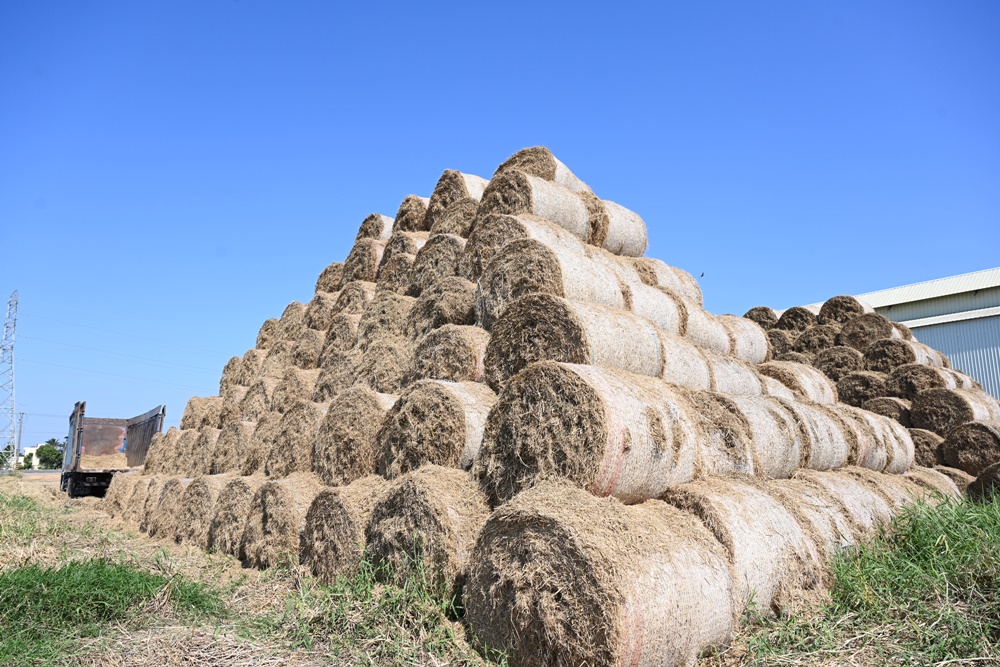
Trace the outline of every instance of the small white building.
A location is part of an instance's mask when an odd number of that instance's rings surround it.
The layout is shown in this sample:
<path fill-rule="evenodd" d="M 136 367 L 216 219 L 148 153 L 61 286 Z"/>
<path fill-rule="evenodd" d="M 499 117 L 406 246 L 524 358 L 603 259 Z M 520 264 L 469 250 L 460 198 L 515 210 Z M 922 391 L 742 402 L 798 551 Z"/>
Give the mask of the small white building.
<path fill-rule="evenodd" d="M 30 447 L 26 447 L 21 450 L 18 462 L 18 467 L 21 469 L 25 469 L 24 464 L 25 459 L 28 454 L 32 454 L 32 464 L 29 469 L 38 469 L 37 450 L 43 443 Z"/>

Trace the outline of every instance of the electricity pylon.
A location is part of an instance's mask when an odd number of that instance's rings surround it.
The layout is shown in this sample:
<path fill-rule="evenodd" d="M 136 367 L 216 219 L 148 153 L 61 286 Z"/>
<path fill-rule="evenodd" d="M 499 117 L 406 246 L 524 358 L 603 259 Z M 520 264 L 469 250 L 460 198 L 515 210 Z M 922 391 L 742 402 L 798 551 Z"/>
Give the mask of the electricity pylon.
<path fill-rule="evenodd" d="M 16 290 L 9 297 L 3 331 L 0 337 L 0 471 L 16 470 L 19 451 L 17 433 L 14 373 L 14 344 L 18 299 L 18 294 Z"/>

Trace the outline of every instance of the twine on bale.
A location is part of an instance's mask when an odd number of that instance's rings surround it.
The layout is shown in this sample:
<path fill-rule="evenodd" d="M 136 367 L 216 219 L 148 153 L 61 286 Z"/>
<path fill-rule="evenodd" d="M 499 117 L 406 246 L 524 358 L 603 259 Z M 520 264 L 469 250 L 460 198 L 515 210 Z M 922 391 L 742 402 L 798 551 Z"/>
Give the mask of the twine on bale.
<path fill-rule="evenodd" d="M 687 309 L 687 321 L 684 335 L 698 346 L 722 355 L 730 355 L 733 351 L 734 344 L 726 325 L 714 315 L 700 308 L 693 306 Z"/>
<path fill-rule="evenodd" d="M 425 219 L 430 199 L 411 194 L 406 196 L 399 207 L 392 228 L 394 232 L 400 231 L 407 232 L 422 231 L 422 232 L 430 231 Z"/>
<path fill-rule="evenodd" d="M 700 477 L 714 475 L 753 475 L 757 467 L 752 446 L 749 424 L 742 414 L 725 395 L 693 390 L 682 392 L 686 400 L 694 409 L 699 422 L 699 429 L 704 435 L 699 443 L 695 476 Z"/>
<path fill-rule="evenodd" d="M 383 241 L 388 240 L 392 233 L 394 223 L 393 219 L 378 213 L 372 213 L 363 220 L 356 235 L 355 242 L 367 239 Z M 342 274 L 347 271 L 346 261 L 341 269 Z"/>
<path fill-rule="evenodd" d="M 411 338 L 418 339 L 434 329 L 450 324 L 459 325 L 472 325 L 475 321 L 475 285 L 467 280 L 456 276 L 449 276 L 441 279 L 424 289 L 413 305 L 406 318 L 405 325 L 405 334 Z"/>
<path fill-rule="evenodd" d="M 777 399 L 795 421 L 803 435 L 800 467 L 816 470 L 828 470 L 842 467 L 847 464 L 852 448 L 846 432 L 846 426 L 840 416 L 828 406 L 801 401 L 790 401 L 786 399 Z"/>
<path fill-rule="evenodd" d="M 411 275 L 410 285 L 406 293 L 412 296 L 419 296 L 422 292 L 445 278 L 458 275 L 460 261 L 462 257 L 466 243 L 465 238 L 453 234 L 439 233 L 432 236 L 416 255 Z"/>
<path fill-rule="evenodd" d="M 948 498 L 961 499 L 963 492 L 951 477 L 931 467 L 915 466 L 905 473 L 904 477 L 919 485 L 931 493 L 932 499 L 935 494 Z"/>
<path fill-rule="evenodd" d="M 865 314 L 874 312 L 872 306 L 852 296 L 841 295 L 833 297 L 824 302 L 819 310 L 817 319 L 819 324 L 835 324 L 844 325 L 853 319 Z"/>
<path fill-rule="evenodd" d="M 404 377 L 403 384 L 407 385 L 422 379 L 436 379 L 460 382 L 464 381 L 485 382 L 485 370 L 484 357 L 491 335 L 480 327 L 447 324 L 429 332 L 418 341 L 412 361 Z"/>
<path fill-rule="evenodd" d="M 943 441 L 942 450 L 944 461 L 947 466 L 959 469 L 973 476 L 979 476 L 986 468 L 1000 460 L 1000 421 L 972 421 L 956 426 L 949 431 Z"/>
<path fill-rule="evenodd" d="M 582 181 L 563 163 L 556 158 L 548 148 L 541 146 L 536 146 L 520 150 L 505 161 L 496 170 L 493 177 L 511 171 L 520 171 L 543 179 L 575 192 L 589 192 L 590 188 Z"/>
<path fill-rule="evenodd" d="M 220 491 L 216 499 L 207 534 L 206 550 L 225 553 L 235 557 L 239 557 L 239 546 L 253 499 L 255 493 L 266 480 L 263 476 L 233 477 Z"/>
<path fill-rule="evenodd" d="M 989 420 L 1000 421 L 1000 406 L 993 397 L 981 391 L 954 389 L 930 389 L 921 393 L 913 400 L 911 410 L 911 420 L 914 427 L 932 431 L 944 437 L 954 428 L 967 422 Z"/>
<path fill-rule="evenodd" d="M 306 514 L 311 503 L 323 488 L 318 478 L 310 473 L 298 472 L 283 479 L 267 481 L 258 488 L 251 503 L 240 543 L 239 558 L 248 567 L 266 568 L 284 564 L 297 565 L 301 532 L 304 527 Z"/>
<path fill-rule="evenodd" d="M 334 262 L 327 266 L 321 273 L 317 280 L 315 287 L 315 292 L 320 293 L 336 293 L 343 281 L 343 262 Z"/>
<path fill-rule="evenodd" d="M 753 454 L 754 472 L 758 476 L 768 478 L 789 478 L 808 456 L 809 444 L 800 428 L 793 413 L 788 410 L 783 402 L 770 397 L 727 396 L 727 402 L 731 410 L 736 411 L 746 424 Z"/>
<path fill-rule="evenodd" d="M 464 199 L 471 199 L 479 202 L 490 182 L 481 177 L 452 170 L 445 170 L 436 185 L 429 200 L 425 217 L 423 227 L 430 230 L 448 207 L 455 202 Z"/>
<path fill-rule="evenodd" d="M 325 484 L 336 485 L 347 484 L 366 476 L 375 473 L 378 454 L 376 437 L 385 415 L 397 400 L 397 396 L 389 394 L 380 394 L 364 386 L 356 386 L 341 392 L 329 404 L 326 414 L 317 431 L 312 453 L 312 469 Z"/>

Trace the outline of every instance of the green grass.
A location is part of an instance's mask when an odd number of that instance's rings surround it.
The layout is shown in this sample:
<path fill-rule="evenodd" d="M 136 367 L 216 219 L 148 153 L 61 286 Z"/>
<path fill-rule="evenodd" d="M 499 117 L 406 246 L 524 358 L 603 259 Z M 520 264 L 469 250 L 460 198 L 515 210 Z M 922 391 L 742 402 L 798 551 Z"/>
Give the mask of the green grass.
<path fill-rule="evenodd" d="M 804 664 L 838 656 L 861 655 L 877 664 L 908 665 L 933 665 L 950 661 L 976 660 L 976 664 L 1000 664 L 1000 496 L 986 504 L 951 501 L 938 505 L 917 504 L 902 512 L 888 530 L 852 554 L 841 557 L 833 565 L 834 582 L 828 605 L 818 614 L 762 622 L 747 643 L 752 664 L 767 665 L 781 663 Z"/>

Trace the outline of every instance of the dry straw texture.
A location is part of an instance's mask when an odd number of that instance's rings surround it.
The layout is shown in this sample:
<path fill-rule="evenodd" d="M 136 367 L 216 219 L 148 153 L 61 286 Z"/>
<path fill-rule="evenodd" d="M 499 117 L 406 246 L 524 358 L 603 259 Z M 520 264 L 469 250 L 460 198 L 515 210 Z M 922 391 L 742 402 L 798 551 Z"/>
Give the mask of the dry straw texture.
<path fill-rule="evenodd" d="M 444 210 L 435 220 L 433 225 L 430 229 L 430 234 L 453 234 L 465 238 L 469 237 L 474 226 L 479 206 L 479 200 L 469 197 L 456 200 L 447 206 Z"/>
<path fill-rule="evenodd" d="M 689 273 L 680 268 L 669 265 L 659 259 L 650 257 L 624 258 L 638 274 L 643 283 L 656 287 L 661 287 L 677 295 L 686 302 L 700 307 L 703 303 L 703 297 L 696 279 Z"/>
<path fill-rule="evenodd" d="M 405 254 L 416 255 L 428 240 L 429 234 L 426 232 L 405 232 L 395 231 L 387 242 L 383 251 L 379 276 L 381 276 L 381 268 L 389 258 L 397 254 Z"/>
<path fill-rule="evenodd" d="M 756 475 L 767 478 L 789 478 L 803 462 L 803 456 L 807 457 L 810 443 L 800 428 L 795 416 L 787 407 L 785 402 L 771 397 L 750 397 L 730 396 L 726 398 L 729 406 L 745 422 L 752 449 L 755 471 Z"/>
<path fill-rule="evenodd" d="M 384 259 L 380 267 L 376 291 L 388 291 L 403 294 L 408 290 L 411 280 L 411 276 L 416 255 L 405 253 L 394 253 L 390 258 Z"/>
<path fill-rule="evenodd" d="M 970 500 L 978 502 L 987 502 L 996 497 L 1000 496 L 1000 462 L 997 462 L 982 471 L 980 475 L 972 482 L 967 486 L 967 494 Z"/>
<path fill-rule="evenodd" d="M 895 420 L 903 426 L 909 428 L 912 426 L 910 413 L 911 407 L 910 401 L 894 397 L 880 397 L 866 400 L 862 406 L 864 410 L 885 416 Z"/>
<path fill-rule="evenodd" d="M 246 352 L 242 358 L 242 364 L 237 376 L 237 381 L 239 385 L 249 387 L 258 380 L 266 357 L 266 351 L 256 348 L 252 348 Z"/>
<path fill-rule="evenodd" d="M 378 269 L 387 241 L 370 238 L 363 238 L 356 241 L 345 261 L 342 281 L 344 285 L 351 282 L 357 281 L 374 282 L 377 277 Z"/>
<path fill-rule="evenodd" d="M 931 467 L 945 464 L 945 461 L 942 447 L 944 439 L 939 435 L 926 429 L 910 428 L 909 431 L 914 444 L 915 456 L 915 463 L 920 466 Z"/>
<path fill-rule="evenodd" d="M 410 278 L 410 285 L 406 293 L 417 296 L 436 283 L 445 278 L 458 275 L 460 261 L 462 257 L 466 243 L 464 238 L 455 234 L 439 233 L 431 237 L 423 247 L 416 255 Z"/>
<path fill-rule="evenodd" d="M 886 389 L 888 394 L 912 401 L 920 394 L 931 389 L 961 389 L 965 390 L 982 389 L 979 385 L 967 375 L 958 371 L 943 368 L 931 367 L 920 364 L 908 364 L 895 368 L 889 375 Z"/>
<path fill-rule="evenodd" d="M 520 150 L 501 164 L 494 173 L 494 177 L 509 171 L 520 171 L 543 179 L 575 192 L 589 192 L 590 188 L 582 181 L 563 163 L 556 158 L 548 148 L 541 146 L 536 146 Z"/>
<path fill-rule="evenodd" d="M 564 229 L 547 221 L 531 216 L 517 216 L 489 214 L 478 218 L 474 229 L 469 236 L 459 264 L 459 275 L 473 281 L 480 277 L 488 265 L 501 251 L 507 244 L 520 240 L 534 240 L 551 247 L 563 246 L 581 255 L 585 252 L 580 241 Z"/>
<path fill-rule="evenodd" d="M 839 398 L 842 402 L 855 407 L 861 407 L 866 401 L 883 396 L 888 395 L 887 386 L 888 376 L 884 373 L 869 371 L 856 371 L 846 375 L 838 381 L 836 387 Z"/>
<path fill-rule="evenodd" d="M 989 466 L 1000 461 L 1000 421 L 972 421 L 953 428 L 944 439 L 942 450 L 945 464 L 958 469 L 977 477 Z"/>
<path fill-rule="evenodd" d="M 372 213 L 363 220 L 359 228 L 355 241 L 360 241 L 366 239 L 372 239 L 384 241 L 388 239 L 392 234 L 394 222 L 393 219 L 381 214 L 376 213 Z M 346 262 L 342 270 L 342 274 L 347 271 Z"/>
<path fill-rule="evenodd" d="M 955 483 L 961 493 L 965 495 L 969 486 L 975 481 L 975 478 L 963 471 L 942 465 L 935 465 L 932 469 L 946 476 Z"/>
<path fill-rule="evenodd" d="M 358 337 L 358 329 L 361 318 L 361 314 L 353 314 L 339 313 L 332 318 L 326 333 L 324 348 L 319 360 L 320 368 L 325 365 L 326 358 L 330 353 L 347 351 L 356 345 Z"/>
<path fill-rule="evenodd" d="M 470 325 L 475 323 L 475 285 L 469 281 L 456 276 L 443 278 L 424 289 L 410 311 L 405 321 L 405 334 L 414 339 L 418 339 L 432 330 L 449 324 L 460 325 Z"/>
<path fill-rule="evenodd" d="M 205 548 L 210 551 L 216 551 L 238 557 L 240 544 L 248 515 L 255 493 L 267 479 L 262 476 L 232 478 L 218 493 L 210 519 Z"/>
<path fill-rule="evenodd" d="M 425 219 L 428 207 L 429 199 L 415 195 L 408 195 L 403 200 L 397 211 L 393 225 L 393 231 L 402 231 L 406 232 L 419 231 L 429 231 Z"/>
<path fill-rule="evenodd" d="M 811 366 L 815 355 L 791 351 L 775 356 L 775 361 L 786 362 L 791 362 L 802 365 Z"/>
<path fill-rule="evenodd" d="M 312 454 L 312 469 L 324 483 L 331 485 L 347 484 L 375 472 L 378 453 L 376 437 L 386 413 L 397 400 L 397 396 L 377 393 L 365 386 L 357 386 L 343 391 L 332 400 L 327 409 L 326 416 L 318 428 Z"/>
<path fill-rule="evenodd" d="M 903 337 L 898 329 L 885 317 L 876 313 L 867 313 L 852 319 L 844 325 L 838 340 L 839 344 L 855 348 L 863 353 L 875 342 L 883 339 L 892 338 L 899 339 Z"/>
<path fill-rule="evenodd" d="M 490 339 L 490 334 L 480 327 L 448 324 L 429 332 L 418 341 L 411 364 L 406 373 L 404 383 L 409 384 L 422 379 L 438 379 L 459 382 L 464 381 L 485 382 L 484 356 Z"/>
<path fill-rule="evenodd" d="M 341 313 L 351 315 L 359 315 L 363 313 L 368 304 L 374 297 L 377 286 L 374 282 L 358 280 L 346 283 L 340 291 L 338 299 L 335 306 L 336 313 Z"/>
<path fill-rule="evenodd" d="M 754 457 L 749 426 L 742 414 L 725 395 L 701 391 L 682 391 L 682 395 L 693 408 L 699 421 L 698 428 L 703 434 L 699 447 L 696 462 L 696 476 L 721 475 L 753 475 L 757 466 Z"/>
<path fill-rule="evenodd" d="M 766 330 L 771 329 L 775 326 L 778 320 L 778 315 L 772 308 L 765 306 L 759 306 L 751 308 L 742 316 L 753 321 Z"/>
<path fill-rule="evenodd" d="M 398 583 L 403 583 L 409 578 L 413 563 L 420 563 L 431 584 L 447 598 L 461 592 L 466 577 L 475 540 L 490 513 L 485 500 L 468 473 L 457 469 L 428 465 L 407 474 L 393 482 L 373 509 L 365 534 L 368 552 L 375 563 L 387 565 Z"/>
<path fill-rule="evenodd" d="M 932 431 L 944 437 L 954 428 L 964 423 L 976 420 L 989 420 L 1000 421 L 1000 406 L 993 397 L 981 391 L 954 389 L 930 389 L 919 394 L 913 401 L 911 411 L 911 420 L 914 427 Z"/>
<path fill-rule="evenodd" d="M 799 334 L 798 332 L 771 328 L 767 332 L 767 336 L 772 356 L 775 358 L 792 351 L 795 341 Z"/>
<path fill-rule="evenodd" d="M 838 382 L 849 374 L 864 369 L 863 354 L 853 348 L 845 346 L 835 346 L 819 352 L 813 360 L 812 364 L 834 382 Z"/>
<path fill-rule="evenodd" d="M 449 206 L 457 201 L 465 199 L 480 200 L 490 182 L 481 177 L 452 170 L 446 170 L 439 179 L 434 189 L 429 201 L 423 227 L 430 230 Z"/>
<path fill-rule="evenodd" d="M 199 429 L 203 427 L 218 428 L 220 421 L 220 414 L 222 406 L 222 398 L 218 396 L 211 397 L 192 397 L 188 400 L 180 421 L 180 429 Z"/>
<path fill-rule="evenodd" d="M 186 461 L 182 460 L 177 461 L 178 472 L 193 475 L 204 475 L 210 473 L 215 450 L 221 433 L 221 429 L 204 427 L 198 431 L 198 437 L 195 443 L 194 450 L 187 456 Z"/>
<path fill-rule="evenodd" d="M 800 470 L 796 475 L 796 479 L 801 479 L 819 486 L 838 500 L 844 508 L 853 526 L 863 535 L 869 534 L 890 521 L 894 513 L 888 502 L 867 484 L 856 477 L 841 471 L 833 471 L 821 472 L 809 470 Z"/>
<path fill-rule="evenodd" d="M 397 393 L 402 385 L 403 375 L 409 365 L 415 344 L 408 338 L 385 336 L 372 343 L 359 359 L 356 366 L 356 383 L 368 386 L 381 393 Z"/>
<path fill-rule="evenodd" d="M 792 351 L 812 355 L 817 355 L 820 351 L 836 346 L 837 337 L 841 330 L 841 326 L 837 324 L 825 324 L 812 327 L 797 336 L 792 347 Z"/>
<path fill-rule="evenodd" d="M 272 477 L 284 477 L 296 472 L 310 472 L 313 468 L 313 451 L 320 425 L 324 420 L 328 407 L 327 403 L 317 403 L 307 400 L 298 400 L 288 411 L 283 414 L 279 422 L 271 449 L 265 462 L 264 473 Z"/>
<path fill-rule="evenodd" d="M 132 528 L 141 529 L 141 525 L 144 520 L 146 503 L 151 488 L 156 495 L 164 479 L 161 475 L 143 475 L 142 479 L 136 481 L 128 497 L 127 501 L 123 502 L 120 517 L 121 521 Z"/>
<path fill-rule="evenodd" d="M 245 397 L 250 388 L 238 385 L 233 385 L 224 391 L 222 406 L 220 413 L 220 428 L 224 427 L 228 424 L 232 422 L 241 420 L 240 404 Z"/>
<path fill-rule="evenodd" d="M 364 352 L 375 341 L 386 336 L 399 337 L 404 335 L 406 322 L 416 300 L 411 297 L 404 296 L 391 292 L 378 292 L 372 301 L 368 303 L 359 321 L 357 329 L 357 347 Z"/>
<path fill-rule="evenodd" d="M 122 514 L 136 485 L 140 481 L 142 474 L 138 471 L 132 471 L 130 472 L 118 472 L 113 475 L 110 484 L 104 497 L 105 510 L 110 516 L 114 517 Z"/>
<path fill-rule="evenodd" d="M 468 470 L 479 451 L 488 413 L 496 401 L 496 395 L 485 385 L 473 382 L 453 382 L 438 380 L 423 380 L 405 390 L 383 419 L 377 438 L 378 461 L 376 469 L 379 474 L 391 479 L 416 469 L 427 463 Z"/>
<path fill-rule="evenodd" d="M 729 355 L 733 352 L 734 344 L 727 327 L 718 317 L 698 307 L 693 306 L 687 309 L 687 320 L 684 335 L 695 344 L 704 349 L 712 351 L 722 355 Z"/>
<path fill-rule="evenodd" d="M 175 457 L 174 451 L 180 438 L 180 431 L 175 427 L 171 427 L 164 433 L 156 433 L 152 438 L 145 462 L 142 474 L 147 475 L 165 473 Z"/>
<path fill-rule="evenodd" d="M 803 479 L 781 479 L 769 481 L 764 484 L 764 490 L 791 513 L 818 549 L 822 557 L 821 564 L 824 568 L 824 583 L 832 583 L 826 567 L 836 556 L 857 543 L 858 536 L 857 530 L 848 517 L 847 512 L 837 498 L 821 486 L 809 482 Z"/>
<path fill-rule="evenodd" d="M 255 345 L 258 350 L 267 350 L 273 343 L 277 336 L 279 325 L 277 318 L 268 318 L 261 326 L 258 332 Z"/>
<path fill-rule="evenodd" d="M 240 559 L 246 566 L 262 568 L 298 563 L 300 536 L 304 526 L 306 514 L 311 503 L 324 487 L 316 476 L 309 473 L 296 473 L 284 479 L 267 481 L 258 488 L 251 503 L 240 543 Z"/>
<path fill-rule="evenodd" d="M 782 313 L 773 327 L 783 330 L 802 332 L 816 325 L 819 308 L 814 306 L 794 306 L 782 312 Z"/>
<path fill-rule="evenodd" d="M 349 576 L 356 572 L 362 559 L 365 546 L 365 531 L 373 510 L 387 487 L 387 482 L 379 476 L 370 475 L 357 479 L 346 486 L 325 490 L 319 493 L 313 501 L 307 513 L 300 546 L 300 562 L 312 571 L 321 583 L 331 586 L 338 577 Z"/>
<path fill-rule="evenodd" d="M 847 464 L 854 443 L 850 442 L 846 424 L 838 413 L 829 406 L 800 401 L 790 401 L 786 399 L 777 399 L 797 423 L 803 438 L 804 449 L 802 450 L 801 467 L 816 470 L 829 470 L 838 468 Z"/>
<path fill-rule="evenodd" d="M 223 369 L 219 385 L 219 395 L 224 397 L 240 385 L 237 380 L 242 363 L 241 357 L 237 356 L 233 356 L 228 360 Z"/>
<path fill-rule="evenodd" d="M 894 369 L 907 364 L 918 364 L 926 366 L 947 367 L 948 363 L 943 355 L 930 347 L 914 341 L 890 338 L 876 341 L 869 346 L 864 356 L 866 369 L 890 374 Z"/>
<path fill-rule="evenodd" d="M 292 367 L 284 369 L 279 382 L 275 385 L 270 402 L 270 411 L 283 414 L 292 408 L 300 401 L 309 399 L 313 394 L 321 371 L 317 369 L 306 370 Z"/>
<path fill-rule="evenodd" d="M 958 498 L 963 497 L 963 492 L 951 477 L 931 467 L 923 467 L 915 466 L 903 476 L 933 494 L 937 493 L 945 497 Z"/>
<path fill-rule="evenodd" d="M 757 369 L 759 373 L 777 380 L 804 398 L 817 403 L 832 404 L 838 400 L 838 389 L 832 383 L 828 377 L 812 366 L 789 361 L 774 361 L 758 365 Z"/>
<path fill-rule="evenodd" d="M 264 465 L 268 459 L 279 428 L 282 414 L 274 412 L 265 412 L 256 423 L 250 446 L 247 451 L 240 474 L 245 475 L 252 475 L 263 471 Z"/>
<path fill-rule="evenodd" d="M 315 292 L 335 293 L 339 289 L 343 281 L 343 262 L 333 262 L 323 270 L 317 280 L 315 287 Z"/>
<path fill-rule="evenodd" d="M 150 537 L 159 537 L 163 539 L 176 540 L 178 535 L 181 501 L 184 492 L 191 480 L 187 478 L 174 477 L 166 481 L 158 491 L 158 498 L 152 506 L 147 499 L 147 517 L 145 525 L 145 530 Z"/>
<path fill-rule="evenodd" d="M 207 549 L 210 526 L 214 515 L 216 502 L 221 491 L 233 478 L 227 475 L 211 475 L 197 477 L 188 484 L 179 501 L 177 523 L 177 541 L 193 545 L 201 549 Z"/>
<path fill-rule="evenodd" d="M 829 298 L 820 308 L 817 319 L 820 324 L 835 324 L 844 325 L 856 317 L 875 311 L 870 305 L 854 297 L 842 295 Z"/>
<path fill-rule="evenodd" d="M 746 319 L 730 315 L 721 315 L 716 318 L 723 324 L 727 331 L 732 344 L 731 352 L 733 356 L 753 364 L 759 364 L 765 362 L 770 356 L 770 347 L 767 334 L 760 326 Z"/>
<path fill-rule="evenodd" d="M 319 331 L 325 331 L 329 326 L 330 322 L 336 311 L 336 306 L 339 296 L 339 292 L 316 292 L 313 298 L 306 307 L 305 320 L 307 327 Z"/>
<path fill-rule="evenodd" d="M 295 367 L 305 370 L 311 370 L 317 367 L 325 345 L 326 335 L 324 331 L 307 328 L 300 335 L 291 351 L 291 362 Z"/>
<path fill-rule="evenodd" d="M 221 430 L 214 450 L 210 470 L 211 474 L 232 473 L 240 473 L 249 455 L 249 451 L 256 426 L 256 422 L 246 421 L 230 421 L 225 424 Z"/>
<path fill-rule="evenodd" d="M 732 587 L 725 551 L 706 528 L 692 516 L 656 500 L 627 508 L 614 499 L 599 499 L 566 484 L 548 483 L 527 491 L 494 512 L 477 540 L 465 596 L 466 618 L 474 636 L 482 646 L 505 651 L 513 664 L 531 667 L 558 665 L 631 665 L 637 667 L 694 664 L 696 657 L 708 647 L 727 644 L 733 628 Z"/>

